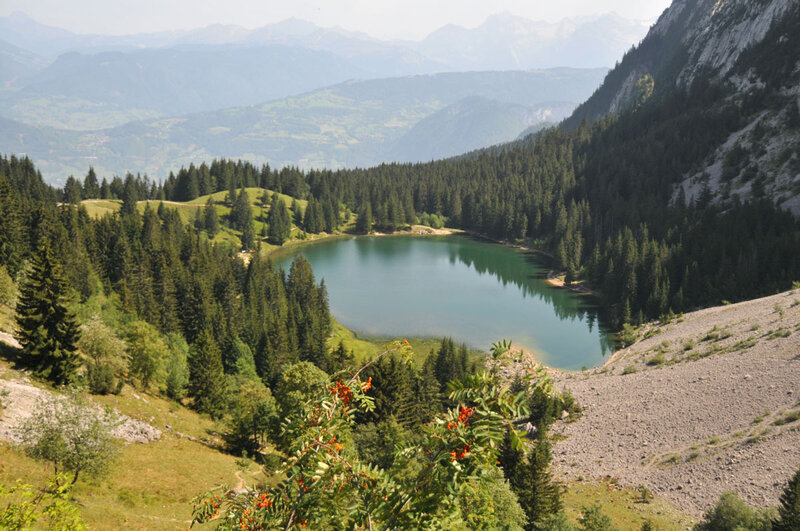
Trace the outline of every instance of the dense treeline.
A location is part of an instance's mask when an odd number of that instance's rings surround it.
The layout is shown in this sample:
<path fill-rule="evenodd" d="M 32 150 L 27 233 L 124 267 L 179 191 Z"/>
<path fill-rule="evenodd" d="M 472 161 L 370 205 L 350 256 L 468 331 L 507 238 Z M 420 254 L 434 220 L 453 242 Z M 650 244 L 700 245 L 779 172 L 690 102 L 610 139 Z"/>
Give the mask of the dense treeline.
<path fill-rule="evenodd" d="M 725 203 L 712 203 L 713 194 L 706 188 L 691 203 L 674 190 L 677 182 L 734 131 L 770 96 L 761 90 L 732 100 L 727 89 L 701 78 L 688 90 L 657 91 L 646 101 L 622 115 L 584 124 L 573 131 L 554 129 L 504 150 L 483 152 L 475 156 L 423 164 L 388 164 L 368 169 L 301 172 L 292 168 L 276 171 L 240 162 L 222 161 L 181 170 L 160 186 L 136 176 L 114 181 L 122 199 L 130 195 L 182 200 L 233 186 L 262 185 L 310 202 L 304 213 L 293 209 L 294 222 L 308 233 L 332 232 L 341 228 L 342 212 L 357 212 L 356 231 L 391 230 L 423 220 L 462 228 L 501 240 L 531 239 L 554 256 L 555 268 L 566 271 L 567 281 L 584 279 L 600 291 L 612 321 L 620 325 L 729 300 L 740 300 L 788 288 L 800 275 L 800 222 L 759 196 L 744 205 L 737 197 L 727 197 Z M 269 237 L 274 242 L 284 242 L 286 220 L 283 211 L 278 226 Z"/>
<path fill-rule="evenodd" d="M 247 353 L 264 383 L 273 383 L 282 364 L 305 360 L 324 366 L 327 353 L 325 343 L 331 324 L 326 288 L 315 281 L 310 264 L 302 258 L 296 260 L 287 274 L 273 268 L 271 263 L 256 256 L 247 264 L 219 246 L 215 246 L 179 218 L 178 212 L 161 204 L 158 208 L 146 208 L 143 214 L 126 206 L 138 192 L 125 193 L 125 188 L 135 188 L 144 181 L 129 176 L 123 187 L 123 209 L 118 213 L 93 221 L 82 207 L 55 204 L 56 191 L 41 182 L 41 177 L 27 158 L 19 159 L 12 157 L 0 159 L 0 263 L 15 278 L 29 263 L 38 264 L 39 246 L 46 241 L 49 255 L 57 257 L 68 285 L 84 300 L 99 292 L 116 295 L 122 311 L 135 316 L 165 334 L 178 333 L 191 345 L 203 337 L 196 354 L 218 351 L 225 372 L 234 372 L 239 360 L 231 358 Z"/>

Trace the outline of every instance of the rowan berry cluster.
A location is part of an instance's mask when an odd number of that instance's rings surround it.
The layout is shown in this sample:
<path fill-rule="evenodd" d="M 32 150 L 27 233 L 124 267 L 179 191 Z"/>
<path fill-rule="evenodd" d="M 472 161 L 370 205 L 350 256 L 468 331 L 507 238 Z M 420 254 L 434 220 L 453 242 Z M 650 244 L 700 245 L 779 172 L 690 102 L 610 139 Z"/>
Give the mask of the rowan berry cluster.
<path fill-rule="evenodd" d="M 459 426 L 459 424 L 464 427 L 468 427 L 471 418 L 474 414 L 474 408 L 470 407 L 463 407 L 463 405 L 460 409 L 458 420 L 457 422 L 448 422 L 447 429 L 451 431 Z"/>
<path fill-rule="evenodd" d="M 332 395 L 338 397 L 346 406 L 352 401 L 353 397 L 351 388 L 339 380 L 332 386 L 328 388 L 331 391 Z"/>
<path fill-rule="evenodd" d="M 471 450 L 470 445 L 466 444 L 460 451 L 456 449 L 450 451 L 451 461 L 455 461 L 464 458 Z"/>

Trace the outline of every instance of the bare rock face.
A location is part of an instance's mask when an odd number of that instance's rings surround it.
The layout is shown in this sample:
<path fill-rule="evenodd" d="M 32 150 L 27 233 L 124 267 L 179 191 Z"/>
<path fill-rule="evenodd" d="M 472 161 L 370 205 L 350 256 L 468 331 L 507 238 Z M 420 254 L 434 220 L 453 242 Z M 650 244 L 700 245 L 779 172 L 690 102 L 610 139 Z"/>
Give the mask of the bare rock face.
<path fill-rule="evenodd" d="M 710 147 L 702 163 L 683 175 L 675 175 L 672 200 L 692 202 L 708 191 L 713 202 L 722 204 L 755 198 L 766 198 L 796 215 L 800 214 L 800 117 L 800 2 L 796 0 L 674 0 L 638 47 L 631 50 L 608 76 L 602 87 L 564 123 L 575 128 L 584 118 L 595 119 L 608 114 L 618 114 L 641 105 L 642 97 L 639 82 L 644 79 L 655 79 L 655 92 L 688 91 L 699 81 L 721 87 L 723 94 L 711 107 L 710 111 L 734 108 L 742 120 L 723 142 Z"/>
<path fill-rule="evenodd" d="M 685 34 L 683 42 L 688 50 L 688 59 L 676 79 L 677 85 L 690 86 L 698 73 L 707 70 L 716 72 L 718 77 L 725 77 L 730 73 L 742 52 L 754 44 L 763 40 L 774 21 L 784 15 L 792 0 L 679 0 L 673 4 L 669 11 L 677 11 L 674 15 L 662 17 L 654 29 L 656 31 L 670 31 L 669 25 L 683 22 L 681 29 Z M 663 20 L 665 28 L 659 29 Z"/>
<path fill-rule="evenodd" d="M 35 408 L 39 399 L 54 394 L 49 391 L 35 386 L 25 379 L 13 379 L 9 380 L 0 380 L 0 420 L 0 439 L 15 443 L 19 442 L 15 429 L 22 424 L 29 416 L 36 414 Z M 149 424 L 123 415 L 118 415 L 111 433 L 113 437 L 131 443 L 148 443 L 160 439 L 162 432 Z"/>

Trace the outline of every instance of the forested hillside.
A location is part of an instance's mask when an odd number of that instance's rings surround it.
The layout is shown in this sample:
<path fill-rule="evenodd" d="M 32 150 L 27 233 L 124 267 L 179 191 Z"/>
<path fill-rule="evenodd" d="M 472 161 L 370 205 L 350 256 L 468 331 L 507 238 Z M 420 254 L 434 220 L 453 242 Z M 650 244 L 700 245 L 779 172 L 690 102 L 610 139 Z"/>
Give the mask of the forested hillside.
<path fill-rule="evenodd" d="M 681 0 L 673 3 L 639 46 L 628 52 L 598 90 L 563 124 L 570 129 L 578 128 L 583 119 L 594 120 L 604 116 L 634 110 L 650 97 L 660 101 L 674 93 L 692 94 L 711 86 L 716 94 L 704 102 L 704 113 L 736 113 L 736 120 L 708 132 L 717 136 L 713 142 L 701 144 L 691 157 L 691 162 L 670 180 L 674 201 L 682 194 L 689 200 L 696 199 L 708 188 L 715 202 L 729 203 L 736 198 L 767 198 L 796 214 L 800 213 L 800 98 L 797 89 L 800 79 L 797 63 L 800 46 L 800 5 L 796 1 L 774 0 L 745 1 Z"/>

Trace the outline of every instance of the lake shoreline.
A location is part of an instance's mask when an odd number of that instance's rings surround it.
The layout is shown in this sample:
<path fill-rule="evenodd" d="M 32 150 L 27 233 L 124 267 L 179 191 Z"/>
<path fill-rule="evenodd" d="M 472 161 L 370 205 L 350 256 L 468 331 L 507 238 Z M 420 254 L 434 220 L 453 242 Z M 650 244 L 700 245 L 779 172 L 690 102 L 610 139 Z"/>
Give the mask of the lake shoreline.
<path fill-rule="evenodd" d="M 486 352 L 491 342 L 506 337 L 535 352 L 534 356 L 548 366 L 576 370 L 585 365 L 596 366 L 615 350 L 613 336 L 600 324 L 600 346 L 592 342 L 583 345 L 583 334 L 596 335 L 590 323 L 598 319 L 598 308 L 593 300 L 553 289 L 545 280 L 548 269 L 545 253 L 535 253 L 527 247 L 494 241 L 476 234 L 448 229 L 435 231 L 426 227 L 416 226 L 411 230 L 375 234 L 373 238 L 358 238 L 351 234 L 318 237 L 312 241 L 298 242 L 269 255 L 277 268 L 289 269 L 293 257 L 302 254 L 312 263 L 314 270 L 325 278 L 330 297 L 340 302 L 365 299 L 361 292 L 373 293 L 356 306 L 340 306 L 340 314 L 351 330 L 370 339 L 389 338 L 387 334 L 406 335 L 429 339 L 450 336 L 478 351 Z M 442 267 L 431 264 L 457 264 L 479 278 L 487 272 L 501 283 L 497 296 L 482 302 L 469 311 L 471 297 L 487 297 L 485 289 L 478 289 L 478 295 L 469 295 L 471 285 L 450 275 L 436 277 Z M 374 302 L 379 292 L 384 300 L 403 301 L 402 326 L 393 321 L 384 322 L 387 312 Z M 560 339 L 557 330 L 570 330 L 571 315 L 589 325 L 577 334 L 568 332 Z M 454 324 L 463 309 L 473 322 L 463 330 Z M 386 289 L 381 267 L 388 267 L 394 279 Z M 379 256 L 390 250 L 383 261 L 361 263 L 365 256 Z M 416 306 L 406 300 L 408 292 L 406 284 L 417 299 Z M 438 296 L 423 308 L 418 305 L 436 292 Z M 329 255 L 347 266 L 337 264 L 330 268 Z M 448 322 L 448 327 L 438 329 L 433 323 Z M 319 242 L 328 242 L 325 246 L 304 247 Z M 552 319 L 549 326 L 542 328 L 541 321 Z M 541 305 L 555 308 L 551 310 L 537 310 Z M 483 279 L 484 287 L 496 285 Z M 465 238 L 447 238 L 460 233 Z M 370 264 L 378 269 L 362 270 Z M 424 288 L 419 288 L 434 279 L 433 284 Z M 526 320 L 519 315 L 528 315 L 532 319 Z M 446 296 L 440 290 L 452 290 Z M 591 354 L 597 348 L 597 357 Z"/>
<path fill-rule="evenodd" d="M 330 234 L 309 240 L 297 240 L 287 245 L 271 249 L 266 253 L 266 257 L 279 256 L 300 247 L 342 239 L 367 236 L 376 237 L 410 236 L 419 237 L 426 237 L 460 235 L 466 235 L 510 248 L 544 256 L 550 260 L 554 259 L 553 255 L 540 249 L 505 240 L 499 240 L 480 233 L 463 229 L 449 228 L 436 229 L 428 226 L 420 225 L 412 225 L 410 230 L 396 230 L 390 233 L 377 231 L 366 234 L 340 233 Z M 601 297 L 600 292 L 586 287 L 583 282 L 567 284 L 560 277 L 564 274 L 558 274 L 551 268 L 544 279 L 550 286 L 571 291 L 583 295 L 590 295 L 597 298 Z"/>

